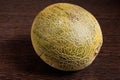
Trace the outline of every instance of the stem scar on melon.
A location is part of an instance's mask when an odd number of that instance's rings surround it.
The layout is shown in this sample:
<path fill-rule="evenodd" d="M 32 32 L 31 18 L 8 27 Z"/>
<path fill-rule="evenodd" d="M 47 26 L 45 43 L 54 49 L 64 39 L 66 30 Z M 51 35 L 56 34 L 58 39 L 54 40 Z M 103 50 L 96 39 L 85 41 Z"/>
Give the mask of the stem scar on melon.
<path fill-rule="evenodd" d="M 31 32 L 31 36 L 32 44 L 36 52 L 44 62 L 53 67 L 60 70 L 67 71 L 74 71 L 83 69 L 88 66 L 93 62 L 100 50 L 103 42 L 102 33 L 100 26 L 98 22 L 94 16 L 89 12 L 83 8 L 77 5 L 66 3 L 55 3 L 57 4 L 53 4 L 47 7 L 40 12 L 38 14 L 35 18 L 33 22 Z"/>

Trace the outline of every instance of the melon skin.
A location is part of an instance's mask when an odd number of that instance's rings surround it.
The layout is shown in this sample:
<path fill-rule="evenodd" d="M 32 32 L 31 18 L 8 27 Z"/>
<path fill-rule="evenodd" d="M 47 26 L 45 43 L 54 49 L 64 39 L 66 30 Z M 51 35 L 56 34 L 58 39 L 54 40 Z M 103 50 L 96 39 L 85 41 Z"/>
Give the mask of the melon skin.
<path fill-rule="evenodd" d="M 60 70 L 67 71 L 74 71 L 83 69 L 92 63 L 95 58 L 97 55 L 98 54 L 103 42 L 101 29 L 97 21 L 93 15 L 89 12 L 81 7 L 73 4 L 65 3 L 57 3 L 49 6 L 42 10 L 34 19 L 31 31 L 31 38 L 33 46 L 36 52 L 44 62 L 53 67 Z"/>

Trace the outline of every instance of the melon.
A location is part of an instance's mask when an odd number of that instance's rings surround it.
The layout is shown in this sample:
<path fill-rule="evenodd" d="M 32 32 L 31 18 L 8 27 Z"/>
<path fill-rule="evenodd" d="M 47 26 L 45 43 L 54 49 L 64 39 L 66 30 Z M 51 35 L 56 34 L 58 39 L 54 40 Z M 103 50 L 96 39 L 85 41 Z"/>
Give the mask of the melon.
<path fill-rule="evenodd" d="M 50 5 L 38 13 L 33 22 L 31 30 L 31 38 L 34 49 L 38 56 L 46 63 L 56 69 L 64 71 L 75 71 L 83 69 L 92 63 L 98 54 L 101 48 L 103 41 L 101 29 L 99 24 L 95 17 L 89 12 L 83 8 L 77 5 L 68 3 L 57 3 Z"/>

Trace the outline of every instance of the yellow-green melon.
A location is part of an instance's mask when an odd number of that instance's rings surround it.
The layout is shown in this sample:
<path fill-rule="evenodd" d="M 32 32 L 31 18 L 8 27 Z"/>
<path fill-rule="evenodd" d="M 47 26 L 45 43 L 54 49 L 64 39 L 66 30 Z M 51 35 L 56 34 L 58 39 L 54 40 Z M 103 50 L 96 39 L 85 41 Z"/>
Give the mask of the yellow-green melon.
<path fill-rule="evenodd" d="M 79 6 L 73 4 L 65 3 L 58 3 L 51 5 L 42 10 L 35 18 L 32 26 L 31 33 L 31 37 L 33 46 L 35 50 L 38 55 L 44 62 L 53 67 L 60 70 L 67 71 L 73 71 L 80 70 L 86 67 L 91 64 L 97 55 L 102 45 L 103 40 L 102 37 L 102 33 L 99 25 L 97 21 L 93 15 L 83 8 Z"/>

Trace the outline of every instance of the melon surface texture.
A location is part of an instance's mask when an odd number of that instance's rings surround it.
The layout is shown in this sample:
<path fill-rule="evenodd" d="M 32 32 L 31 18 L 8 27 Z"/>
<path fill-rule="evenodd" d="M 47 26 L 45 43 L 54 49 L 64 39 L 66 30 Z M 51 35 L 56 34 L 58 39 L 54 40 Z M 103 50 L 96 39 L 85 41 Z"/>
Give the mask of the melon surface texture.
<path fill-rule="evenodd" d="M 33 46 L 36 52 L 44 62 L 53 67 L 60 70 L 67 71 L 73 71 L 80 70 L 86 67 L 91 64 L 97 55 L 102 45 L 103 40 L 102 37 L 102 33 L 99 25 L 97 21 L 93 15 L 86 10 L 79 6 L 73 4 L 65 3 L 58 3 L 51 5 L 42 10 L 34 19 L 31 31 L 31 37 Z"/>

